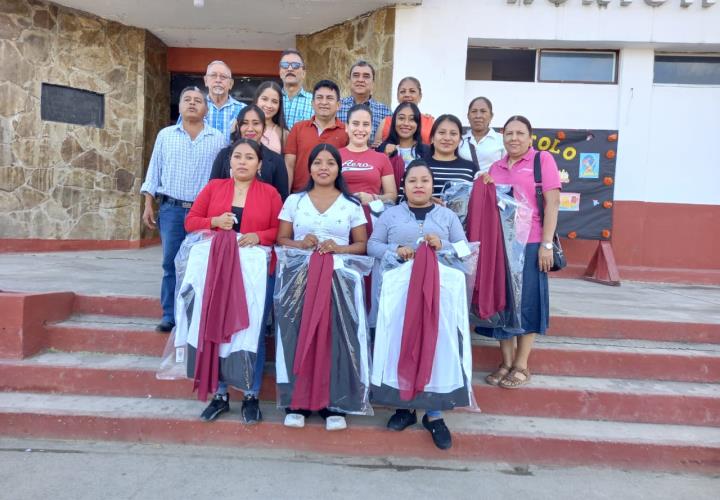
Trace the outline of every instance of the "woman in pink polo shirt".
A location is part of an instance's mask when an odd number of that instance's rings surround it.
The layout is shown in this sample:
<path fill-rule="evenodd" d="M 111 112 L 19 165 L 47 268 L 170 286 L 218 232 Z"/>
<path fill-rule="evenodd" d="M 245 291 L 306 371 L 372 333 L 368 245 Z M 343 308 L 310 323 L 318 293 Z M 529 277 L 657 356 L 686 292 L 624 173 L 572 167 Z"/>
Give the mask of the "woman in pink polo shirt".
<path fill-rule="evenodd" d="M 544 151 L 536 151 L 532 146 L 532 128 L 528 119 L 522 116 L 512 116 L 503 126 L 503 141 L 507 154 L 501 159 L 492 164 L 484 181 L 512 185 L 516 197 L 525 198 L 532 209 L 532 224 L 525 253 L 521 302 L 521 319 L 522 333 L 511 332 L 498 328 L 491 330 L 492 336 L 500 341 L 503 362 L 498 369 L 486 377 L 486 383 L 510 389 L 517 388 L 529 382 L 531 377 L 528 367 L 528 360 L 536 334 L 545 334 L 549 317 L 549 295 L 547 274 L 553 263 L 552 240 L 556 230 L 559 206 L 559 196 L 561 185 L 558 168 L 551 154 Z M 540 155 L 542 179 L 542 187 L 545 203 L 544 207 L 537 207 L 534 176 L 534 157 Z M 542 224 L 539 209 L 544 211 L 544 224 Z"/>

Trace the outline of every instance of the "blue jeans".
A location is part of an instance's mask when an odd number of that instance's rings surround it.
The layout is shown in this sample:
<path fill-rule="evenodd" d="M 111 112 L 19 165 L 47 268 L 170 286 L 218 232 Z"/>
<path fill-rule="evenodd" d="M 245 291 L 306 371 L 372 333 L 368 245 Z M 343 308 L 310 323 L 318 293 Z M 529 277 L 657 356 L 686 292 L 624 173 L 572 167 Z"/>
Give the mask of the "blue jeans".
<path fill-rule="evenodd" d="M 257 397 L 260 391 L 262 383 L 266 358 L 266 345 L 265 328 L 269 314 L 272 309 L 272 303 L 275 280 L 275 275 L 268 276 L 263 320 L 258 340 L 257 355 L 252 386 L 250 390 L 245 391 L 245 395 L 249 395 Z M 228 390 L 227 384 L 219 380 L 218 385 L 217 393 L 223 395 L 227 394 Z"/>
<path fill-rule="evenodd" d="M 159 209 L 158 222 L 163 254 L 163 260 L 162 264 L 163 274 L 161 289 L 162 321 L 174 323 L 175 316 L 174 311 L 176 280 L 176 275 L 174 259 L 186 235 L 184 224 L 185 218 L 189 210 L 176 205 L 162 203 Z"/>

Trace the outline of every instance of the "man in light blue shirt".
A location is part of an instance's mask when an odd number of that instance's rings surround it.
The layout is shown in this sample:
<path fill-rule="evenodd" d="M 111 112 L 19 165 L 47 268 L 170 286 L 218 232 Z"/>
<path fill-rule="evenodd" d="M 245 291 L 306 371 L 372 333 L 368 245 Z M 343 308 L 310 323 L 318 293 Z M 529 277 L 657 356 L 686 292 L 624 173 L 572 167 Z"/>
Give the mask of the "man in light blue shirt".
<path fill-rule="evenodd" d="M 181 92 L 179 106 L 182 122 L 163 129 L 158 133 L 144 183 L 140 186 L 145 198 L 145 206 L 142 219 L 146 226 L 152 229 L 159 228 L 163 251 L 163 275 L 161 289 L 162 318 L 155 330 L 168 333 L 174 327 L 175 257 L 185 236 L 184 220 L 197 195 L 208 181 L 213 163 L 218 153 L 225 146 L 225 139 L 221 132 L 210 126 L 204 121 L 208 108 L 205 94 L 196 87 L 187 87 Z M 153 206 L 154 198 L 159 205 L 157 219 Z"/>
<path fill-rule="evenodd" d="M 212 127 L 223 133 L 226 143 L 230 142 L 231 127 L 238 114 L 246 105 L 232 97 L 229 93 L 234 84 L 231 71 L 229 67 L 225 62 L 217 60 L 210 63 L 207 68 L 204 78 L 204 82 L 209 92 L 206 98 L 208 111 L 205 117 L 205 121 Z M 182 114 L 178 119 L 178 124 L 182 123 Z"/>
<path fill-rule="evenodd" d="M 313 97 L 312 93 L 306 91 L 303 87 L 305 76 L 305 70 L 304 59 L 298 50 L 288 49 L 282 52 L 279 67 L 279 75 L 283 83 L 283 107 L 286 126 L 288 130 L 291 130 L 295 123 L 310 119 L 314 113 L 312 105 Z"/>

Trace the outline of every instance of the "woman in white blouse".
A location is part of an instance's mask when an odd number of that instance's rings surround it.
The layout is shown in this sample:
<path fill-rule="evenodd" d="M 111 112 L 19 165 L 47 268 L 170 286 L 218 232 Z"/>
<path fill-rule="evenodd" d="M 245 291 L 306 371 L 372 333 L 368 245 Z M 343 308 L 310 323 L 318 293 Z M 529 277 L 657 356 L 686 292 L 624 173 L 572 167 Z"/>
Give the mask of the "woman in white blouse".
<path fill-rule="evenodd" d="M 310 179 L 304 191 L 289 195 L 279 215 L 279 227 L 277 241 L 279 245 L 309 250 L 316 250 L 322 254 L 328 253 L 365 254 L 367 241 L 366 219 L 359 200 L 350 194 L 341 175 L 341 156 L 336 148 L 328 144 L 319 144 L 310 152 L 309 159 Z M 326 421 L 326 429 L 331 430 L 345 429 L 347 425 L 343 414 L 324 409 L 319 412 Z M 304 409 L 288 408 L 285 423 L 289 427 L 303 427 L 306 417 L 310 415 L 310 411 Z"/>
<path fill-rule="evenodd" d="M 467 116 L 470 128 L 462 138 L 458 153 L 460 157 L 476 164 L 480 172 L 487 172 L 491 165 L 502 158 L 505 154 L 503 139 L 502 135 L 494 131 L 490 126 L 493 116 L 493 109 L 491 101 L 485 97 L 476 97 L 469 103 Z"/>

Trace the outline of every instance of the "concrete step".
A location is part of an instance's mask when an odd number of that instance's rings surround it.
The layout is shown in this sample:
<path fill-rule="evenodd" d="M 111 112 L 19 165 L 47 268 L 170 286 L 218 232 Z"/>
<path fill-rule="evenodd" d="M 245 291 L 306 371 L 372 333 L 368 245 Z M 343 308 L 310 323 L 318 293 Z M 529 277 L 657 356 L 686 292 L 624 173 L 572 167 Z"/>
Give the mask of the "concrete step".
<path fill-rule="evenodd" d="M 317 416 L 311 417 L 304 429 L 289 429 L 282 425 L 283 413 L 271 404 L 262 406 L 264 422 L 249 427 L 239 422 L 238 407 L 211 424 L 197 420 L 200 403 L 186 400 L 16 393 L 0 393 L 0 435 L 16 437 L 114 440 L 232 446 L 270 447 L 327 453 L 379 456 L 402 456 L 499 461 L 521 464 L 586 465 L 604 465 L 634 469 L 717 472 L 720 465 L 720 429 L 677 425 L 637 424 L 510 416 L 497 416 L 456 411 L 446 413 L 446 421 L 453 434 L 452 450 L 441 451 L 434 448 L 429 434 L 418 425 L 401 432 L 391 432 L 384 427 L 390 412 L 378 410 L 373 417 L 348 416 L 349 429 L 339 432 L 326 432 Z"/>
<path fill-rule="evenodd" d="M 105 314 L 75 314 L 66 320 L 46 325 L 46 344 L 49 348 L 65 351 L 88 351 L 123 354 L 156 355 L 161 355 L 168 339 L 168 334 L 155 332 L 154 329 L 158 322 L 158 318 L 153 318 L 141 316 L 121 316 Z"/>
<path fill-rule="evenodd" d="M 632 319 L 611 316 L 599 317 L 574 315 L 565 311 L 551 313 L 550 328 L 550 335 L 591 338 L 623 338 L 676 342 L 720 343 L 720 322 L 697 322 L 675 321 L 658 321 L 647 319 Z M 109 296 L 76 294 L 73 309 L 76 314 L 101 314 L 121 316 L 143 316 L 159 319 L 161 310 L 158 298 L 141 296 Z"/>
<path fill-rule="evenodd" d="M 627 339 L 604 339 L 548 336 L 539 337 L 531 358 L 531 369 L 533 373 L 552 375 L 607 377 L 611 378 L 644 379 L 695 382 L 720 382 L 720 344 L 682 343 Z M 46 345 L 53 349 L 70 352 L 84 351 L 157 356 L 162 353 L 169 335 L 152 331 L 157 321 L 151 318 L 103 315 L 75 314 L 67 320 L 46 325 Z M 493 371 L 501 360 L 497 341 L 473 334 L 473 355 L 474 369 L 482 371 Z M 274 341 L 269 339 L 269 353 L 274 353 Z"/>
<path fill-rule="evenodd" d="M 483 412 L 491 414 L 511 415 L 708 426 L 720 426 L 720 384 L 649 381 L 536 375 L 531 384 L 519 390 L 506 390 L 484 384 L 484 373 L 477 373 L 473 382 L 476 399 Z M 158 380 L 155 374 L 161 360 L 157 357 L 87 353 L 48 352 L 23 360 L 0 360 L 0 379 L 5 391 L 161 398 L 194 399 L 190 380 Z M 268 363 L 260 399 L 271 401 L 275 399 L 274 366 Z M 235 391 L 231 399 L 238 400 L 243 396 Z M 198 413 L 203 405 L 198 403 Z"/>
<path fill-rule="evenodd" d="M 531 372 L 542 374 L 631 379 L 648 379 L 674 381 L 714 383 L 720 381 L 720 345 L 716 344 L 665 342 L 631 339 L 603 339 L 548 336 L 538 336 L 530 358 Z M 476 370 L 491 371 L 497 368 L 501 360 L 498 341 L 473 334 L 473 365 Z"/>

